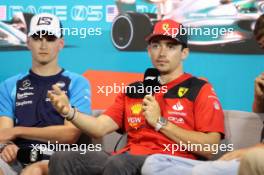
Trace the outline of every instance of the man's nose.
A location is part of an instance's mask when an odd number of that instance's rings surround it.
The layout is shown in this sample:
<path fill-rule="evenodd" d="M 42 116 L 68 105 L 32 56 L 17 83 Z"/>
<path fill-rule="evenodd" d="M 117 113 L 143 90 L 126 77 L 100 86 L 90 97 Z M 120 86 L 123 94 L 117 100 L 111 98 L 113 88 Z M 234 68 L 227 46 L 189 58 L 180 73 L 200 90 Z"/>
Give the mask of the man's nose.
<path fill-rule="evenodd" d="M 160 48 L 160 54 L 158 55 L 162 56 L 165 56 L 166 55 L 167 47 L 165 45 L 161 45 Z"/>
<path fill-rule="evenodd" d="M 47 40 L 44 38 L 42 38 L 41 41 L 41 49 L 45 49 L 47 46 Z"/>

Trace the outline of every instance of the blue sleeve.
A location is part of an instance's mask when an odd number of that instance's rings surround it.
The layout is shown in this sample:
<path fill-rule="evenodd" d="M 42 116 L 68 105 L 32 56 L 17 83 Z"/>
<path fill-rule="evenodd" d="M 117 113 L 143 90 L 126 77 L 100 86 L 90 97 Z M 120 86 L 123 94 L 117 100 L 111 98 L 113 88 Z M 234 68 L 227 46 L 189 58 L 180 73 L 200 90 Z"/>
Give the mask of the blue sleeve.
<path fill-rule="evenodd" d="M 17 79 L 16 76 L 5 81 L 0 84 L 0 117 L 5 116 L 9 117 L 14 120 L 15 118 L 14 110 L 15 104 L 15 99 L 16 83 Z"/>
<path fill-rule="evenodd" d="M 69 90 L 70 102 L 72 106 L 77 107 L 80 112 L 88 114 L 91 114 L 91 92 L 90 85 L 87 79 L 79 75 L 74 75 L 76 76 L 72 77 L 71 82 L 69 88 Z"/>

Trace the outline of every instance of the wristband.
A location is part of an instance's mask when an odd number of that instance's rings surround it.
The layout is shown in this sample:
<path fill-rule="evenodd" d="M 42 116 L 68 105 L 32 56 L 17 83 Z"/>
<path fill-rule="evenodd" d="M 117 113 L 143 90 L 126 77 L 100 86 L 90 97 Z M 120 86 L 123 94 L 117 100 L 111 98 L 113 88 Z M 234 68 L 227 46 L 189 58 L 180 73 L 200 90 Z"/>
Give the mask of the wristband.
<path fill-rule="evenodd" d="M 68 121 L 72 121 L 75 117 L 76 118 L 77 113 L 77 111 L 78 113 L 77 108 L 74 107 L 73 109 L 71 106 L 70 111 L 67 116 L 67 117 L 64 118 Z"/>
<path fill-rule="evenodd" d="M 69 105 L 69 112 L 66 114 L 60 114 L 65 118 L 67 118 L 73 115 L 73 111 L 74 112 L 72 107 Z"/>

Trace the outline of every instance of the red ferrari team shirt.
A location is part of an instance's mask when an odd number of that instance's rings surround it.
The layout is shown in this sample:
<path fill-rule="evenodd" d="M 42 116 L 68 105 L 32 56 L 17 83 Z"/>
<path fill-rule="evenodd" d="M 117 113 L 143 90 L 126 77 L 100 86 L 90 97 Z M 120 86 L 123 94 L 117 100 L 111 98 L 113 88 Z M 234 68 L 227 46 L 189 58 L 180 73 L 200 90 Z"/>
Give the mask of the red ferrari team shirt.
<path fill-rule="evenodd" d="M 200 132 L 219 132 L 224 137 L 224 118 L 223 111 L 218 98 L 212 87 L 208 82 L 199 79 L 189 74 L 185 73 L 178 78 L 162 86 L 161 89 L 164 89 L 160 93 L 156 93 L 155 97 L 159 104 L 161 109 L 161 115 L 169 121 L 177 126 L 188 130 Z M 142 101 L 144 96 L 137 93 L 128 95 L 124 93 L 120 93 L 116 98 L 114 103 L 103 114 L 110 116 L 118 125 L 122 129 L 128 134 L 127 145 L 121 150 L 116 153 L 128 152 L 135 155 L 142 155 L 159 153 L 164 154 L 169 154 L 194 159 L 196 159 L 196 156 L 188 151 L 184 151 L 184 149 L 179 149 L 181 145 L 168 138 L 168 137 L 160 132 L 155 131 L 155 129 L 148 124 L 144 117 L 142 107 Z"/>

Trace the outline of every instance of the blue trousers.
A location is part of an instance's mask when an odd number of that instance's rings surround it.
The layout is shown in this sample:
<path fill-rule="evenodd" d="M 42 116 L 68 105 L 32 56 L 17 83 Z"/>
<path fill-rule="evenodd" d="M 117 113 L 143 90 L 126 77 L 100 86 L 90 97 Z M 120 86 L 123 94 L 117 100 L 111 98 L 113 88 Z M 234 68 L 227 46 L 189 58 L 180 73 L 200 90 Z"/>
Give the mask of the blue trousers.
<path fill-rule="evenodd" d="M 203 161 L 195 160 L 179 157 L 160 154 L 156 154 L 148 157 L 147 158 L 144 163 L 142 169 L 142 175 L 237 175 L 240 162 L 236 160 L 226 161 Z"/>
<path fill-rule="evenodd" d="M 16 175 L 20 173 L 21 172 L 23 168 L 21 163 L 17 161 L 16 161 L 11 164 L 6 163 L 5 161 L 0 158 L 0 167 L 1 171 L 5 174 L 3 175 Z"/>

